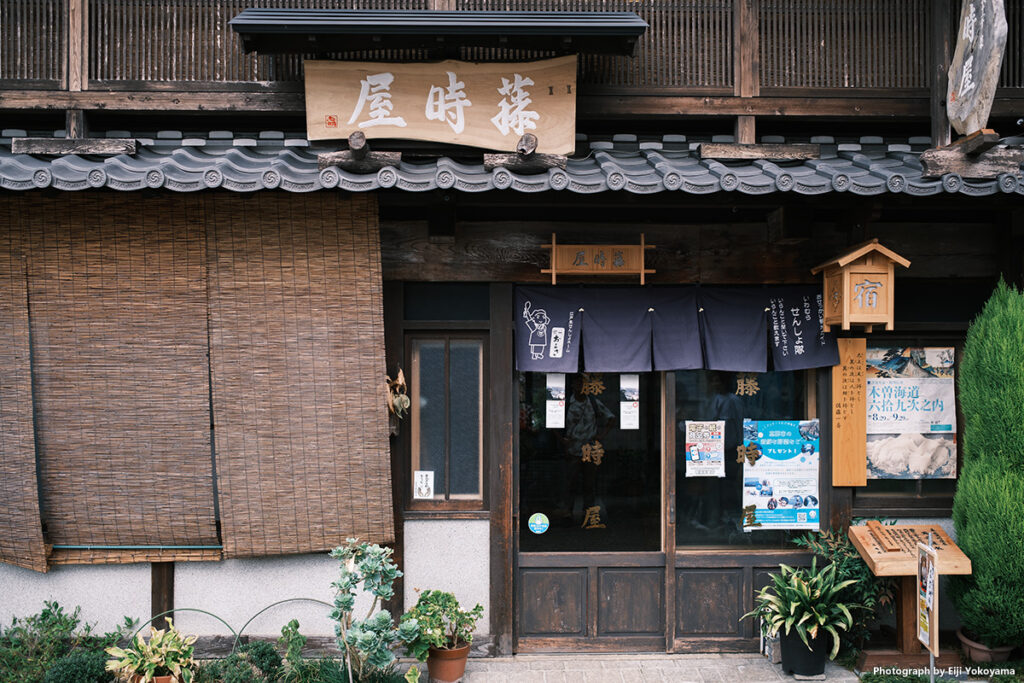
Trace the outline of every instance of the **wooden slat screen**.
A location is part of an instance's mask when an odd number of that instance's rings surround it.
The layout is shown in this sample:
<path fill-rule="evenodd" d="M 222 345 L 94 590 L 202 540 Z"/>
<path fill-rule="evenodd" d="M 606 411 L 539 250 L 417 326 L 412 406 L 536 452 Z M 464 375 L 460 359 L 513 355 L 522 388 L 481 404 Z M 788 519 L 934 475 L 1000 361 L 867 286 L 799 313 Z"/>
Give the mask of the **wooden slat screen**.
<path fill-rule="evenodd" d="M 46 557 L 39 506 L 35 452 L 25 263 L 21 255 L 20 238 L 11 228 L 16 215 L 14 201 L 0 202 L 0 215 L 4 219 L 0 239 L 0 364 L 4 371 L 0 385 L 0 561 L 40 571 L 47 570 Z"/>
<path fill-rule="evenodd" d="M 224 554 L 228 557 L 323 551 L 343 542 L 347 535 L 385 543 L 394 539 L 386 410 L 382 384 L 385 373 L 381 271 L 376 199 L 369 195 L 342 196 L 319 192 L 298 202 L 287 196 L 261 194 L 251 197 L 204 197 L 210 261 L 210 327 L 214 429 Z"/>
<path fill-rule="evenodd" d="M 50 88 L 59 87 L 62 76 L 62 46 L 66 38 L 67 0 L 1 0 L 0 5 L 0 83 L 11 80 L 19 80 L 18 87 L 29 87 L 33 85 Z"/>
<path fill-rule="evenodd" d="M 209 405 L 206 267 L 202 224 L 188 219 L 176 197 L 149 198 L 144 209 L 124 195 L 68 195 L 55 198 L 27 194 L 17 223 L 27 238 L 30 325 L 32 338 L 37 443 L 43 518 L 48 540 L 56 546 L 218 546 L 214 507 Z"/>
<path fill-rule="evenodd" d="M 762 0 L 760 16 L 760 64 L 761 88 L 929 88 L 927 65 L 929 0 Z"/>
<path fill-rule="evenodd" d="M 733 0 L 456 0 L 456 8 L 462 10 L 549 11 L 633 11 L 647 21 L 650 27 L 641 38 L 633 57 L 590 55 L 580 55 L 580 86 L 623 87 L 658 89 L 691 87 L 732 89 L 733 80 Z M 463 59 L 471 61 L 515 60 L 539 59 L 548 56 L 544 53 L 494 48 L 468 48 L 463 51 Z"/>
<path fill-rule="evenodd" d="M 229 20 L 248 7 L 332 9 L 428 9 L 427 0 L 90 0 L 90 79 L 95 87 L 104 83 L 122 81 L 193 82 L 245 82 L 298 81 L 302 79 L 302 56 L 293 55 L 265 56 L 244 53 L 238 36 L 228 25 Z M 398 60 L 415 58 L 417 53 L 406 50 L 383 50 L 375 55 L 382 59 Z M 359 59 L 362 52 L 331 57 Z"/>
<path fill-rule="evenodd" d="M 1007 42 L 1005 48 L 1001 73 L 998 87 L 1024 88 L 1024 0 L 1005 0 L 1005 6 L 1007 25 Z"/>

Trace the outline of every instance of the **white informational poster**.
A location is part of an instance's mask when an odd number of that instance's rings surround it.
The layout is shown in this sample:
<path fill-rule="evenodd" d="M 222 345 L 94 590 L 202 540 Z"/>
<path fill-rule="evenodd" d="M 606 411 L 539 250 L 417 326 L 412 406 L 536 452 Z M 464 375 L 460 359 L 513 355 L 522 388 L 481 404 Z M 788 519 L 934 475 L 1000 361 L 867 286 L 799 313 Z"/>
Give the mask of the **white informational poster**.
<path fill-rule="evenodd" d="M 687 421 L 685 423 L 685 477 L 725 477 L 724 441 L 725 421 Z"/>
<path fill-rule="evenodd" d="M 938 592 L 937 569 L 937 555 L 934 548 L 918 543 L 918 568 L 916 585 L 917 589 L 917 638 L 929 651 L 938 657 Z"/>
<path fill-rule="evenodd" d="M 414 472 L 414 482 L 413 499 L 434 499 L 434 471 L 422 471 L 418 470 Z"/>
<path fill-rule="evenodd" d="M 620 430 L 639 430 L 639 374 L 620 374 Z"/>
<path fill-rule="evenodd" d="M 565 373 L 546 373 L 546 409 L 545 426 L 549 429 L 560 429 L 565 427 L 566 385 Z"/>
<path fill-rule="evenodd" d="M 956 418 L 954 368 L 954 349 L 950 347 L 888 347 L 867 349 L 867 443 L 868 477 L 876 479 L 956 478 Z"/>
<path fill-rule="evenodd" d="M 797 421 L 759 421 L 743 419 L 743 445 L 739 452 L 744 459 L 743 482 L 744 531 L 779 529 L 818 529 L 820 522 L 819 497 L 819 423 L 818 419 Z"/>

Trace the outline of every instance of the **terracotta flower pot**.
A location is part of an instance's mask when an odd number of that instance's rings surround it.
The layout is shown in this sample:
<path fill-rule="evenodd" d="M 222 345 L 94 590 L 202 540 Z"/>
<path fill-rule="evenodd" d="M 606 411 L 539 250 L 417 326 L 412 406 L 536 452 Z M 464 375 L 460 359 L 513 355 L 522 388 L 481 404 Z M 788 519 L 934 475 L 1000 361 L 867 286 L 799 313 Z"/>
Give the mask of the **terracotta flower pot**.
<path fill-rule="evenodd" d="M 439 649 L 431 648 L 427 661 L 428 670 L 431 681 L 438 683 L 454 683 L 460 680 L 464 675 L 470 648 L 469 644 L 465 644 L 463 647 L 450 649 Z"/>
<path fill-rule="evenodd" d="M 990 648 L 965 636 L 961 629 L 957 629 L 957 635 L 960 640 L 964 650 L 970 660 L 980 663 L 985 662 L 996 662 L 1007 661 L 1011 652 L 1014 648 L 1013 645 Z"/>
<path fill-rule="evenodd" d="M 179 683 L 178 679 L 172 675 L 161 675 L 159 676 L 155 676 L 151 679 L 151 683 Z M 143 683 L 145 679 L 143 675 L 134 674 L 131 679 L 132 683 Z"/>

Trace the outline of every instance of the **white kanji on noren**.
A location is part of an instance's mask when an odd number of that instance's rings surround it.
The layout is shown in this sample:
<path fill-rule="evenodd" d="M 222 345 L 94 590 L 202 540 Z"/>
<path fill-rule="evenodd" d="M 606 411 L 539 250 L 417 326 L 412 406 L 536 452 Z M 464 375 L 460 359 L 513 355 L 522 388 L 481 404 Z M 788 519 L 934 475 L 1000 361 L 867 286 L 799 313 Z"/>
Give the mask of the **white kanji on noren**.
<path fill-rule="evenodd" d="M 507 135 L 512 131 L 521 136 L 526 129 L 537 129 L 536 122 L 541 116 L 537 113 L 526 108 L 533 101 L 525 87 L 535 85 L 533 80 L 515 73 L 512 80 L 502 77 L 502 87 L 497 89 L 504 97 L 499 104 L 499 112 L 490 120 L 503 135 Z"/>
<path fill-rule="evenodd" d="M 405 128 L 407 124 L 401 116 L 391 116 L 393 107 L 390 89 L 394 76 L 389 71 L 375 74 L 368 74 L 361 82 L 361 87 L 357 103 L 348 123 L 353 125 L 359 118 L 366 104 L 369 109 L 369 118 L 358 123 L 359 128 L 365 128 L 382 125 L 391 125 Z"/>
<path fill-rule="evenodd" d="M 449 83 L 446 89 L 441 86 L 431 85 L 425 109 L 425 115 L 428 120 L 446 121 L 455 133 L 459 134 L 463 132 L 465 124 L 463 109 L 473 105 L 464 92 L 465 83 L 458 80 L 455 72 L 447 71 Z"/>

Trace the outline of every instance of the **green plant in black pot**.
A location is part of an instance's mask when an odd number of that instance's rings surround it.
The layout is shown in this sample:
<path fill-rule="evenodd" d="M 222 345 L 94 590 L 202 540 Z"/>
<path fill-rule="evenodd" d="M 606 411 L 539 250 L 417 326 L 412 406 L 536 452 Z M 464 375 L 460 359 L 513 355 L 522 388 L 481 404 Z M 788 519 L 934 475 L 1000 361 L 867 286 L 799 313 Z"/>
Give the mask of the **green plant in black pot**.
<path fill-rule="evenodd" d="M 783 671 L 803 675 L 820 675 L 824 670 L 826 658 L 834 658 L 839 651 L 840 643 L 839 631 L 849 631 L 853 622 L 851 607 L 860 607 L 840 602 L 840 593 L 852 584 L 853 580 L 837 581 L 835 564 L 819 569 L 815 557 L 810 568 L 795 568 L 780 564 L 780 572 L 770 574 L 771 581 L 755 597 L 756 608 L 741 618 L 755 617 L 760 619 L 762 633 L 769 636 L 780 636 Z"/>
<path fill-rule="evenodd" d="M 811 551 L 818 557 L 836 567 L 836 580 L 841 582 L 850 580 L 854 582 L 839 592 L 839 600 L 848 607 L 853 617 L 853 622 L 849 631 L 840 634 L 842 642 L 853 649 L 860 650 L 870 637 L 870 625 L 881 612 L 893 608 L 896 587 L 892 577 L 875 577 L 843 528 L 820 531 L 810 531 L 792 540 L 795 544 Z"/>
<path fill-rule="evenodd" d="M 976 661 L 1005 659 L 1014 646 L 1024 643 L 1024 516 L 1021 509 L 1024 496 L 1024 305 L 1024 294 L 1002 281 L 968 330 L 958 380 L 964 432 L 961 470 L 952 512 L 959 546 L 972 561 L 972 575 L 950 577 L 950 591 L 963 625 L 961 639 L 970 657 Z"/>

